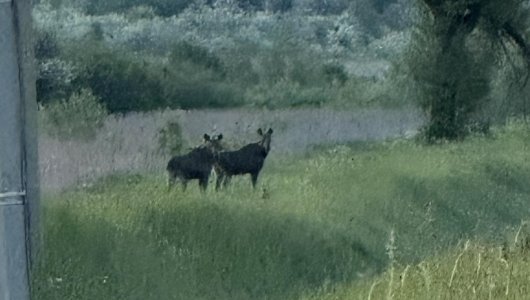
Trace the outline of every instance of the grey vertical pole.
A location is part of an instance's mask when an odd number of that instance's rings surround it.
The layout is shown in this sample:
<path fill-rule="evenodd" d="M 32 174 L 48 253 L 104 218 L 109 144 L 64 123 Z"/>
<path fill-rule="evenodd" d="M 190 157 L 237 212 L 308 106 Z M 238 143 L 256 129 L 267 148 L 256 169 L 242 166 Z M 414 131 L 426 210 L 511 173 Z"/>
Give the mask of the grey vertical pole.
<path fill-rule="evenodd" d="M 33 234 L 34 226 L 30 227 L 32 214 L 36 215 L 38 186 L 36 171 L 37 156 L 36 151 L 35 97 L 32 44 L 30 33 L 31 28 L 30 19 L 30 0 L 0 0 L 0 300 L 25 300 L 30 298 L 29 283 L 30 249 L 33 242 L 30 238 Z"/>

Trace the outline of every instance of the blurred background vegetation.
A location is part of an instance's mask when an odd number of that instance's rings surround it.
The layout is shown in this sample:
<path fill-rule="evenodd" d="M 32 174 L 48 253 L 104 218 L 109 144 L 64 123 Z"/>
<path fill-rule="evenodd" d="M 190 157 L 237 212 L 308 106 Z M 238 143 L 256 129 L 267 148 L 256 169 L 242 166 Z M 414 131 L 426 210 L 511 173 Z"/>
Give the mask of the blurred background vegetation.
<path fill-rule="evenodd" d="M 454 1 L 454 5 L 439 4 L 434 10 L 431 1 L 375 0 L 350 1 L 340 0 L 321 1 L 309 0 L 206 0 L 86 1 L 39 0 L 35 4 L 34 15 L 37 32 L 36 55 L 39 62 L 38 100 L 44 108 L 54 102 L 66 101 L 82 90 L 96 97 L 109 113 L 143 112 L 164 109 L 188 109 L 245 107 L 286 108 L 303 106 L 344 108 L 373 107 L 402 107 L 412 104 L 421 106 L 433 123 L 423 130 L 427 136 L 452 139 L 465 136 L 471 127 L 503 122 L 509 117 L 527 113 L 527 85 L 520 80 L 526 73 L 528 59 L 525 32 L 528 27 L 526 2 L 521 0 L 499 1 L 483 4 L 478 1 Z M 438 18 L 435 12 L 438 8 L 446 17 Z M 455 105 L 435 105 L 438 100 L 446 104 L 451 102 Z"/>
<path fill-rule="evenodd" d="M 203 1 L 182 0 L 178 1 L 82 1 L 41 0 L 36 2 L 34 14 L 37 37 L 36 53 L 39 62 L 38 101 L 45 106 L 52 102 L 67 98 L 82 89 L 90 90 L 111 113 L 124 113 L 132 111 L 147 111 L 164 108 L 198 108 L 255 107 L 282 108 L 297 106 L 350 106 L 378 104 L 395 105 L 409 100 L 389 92 L 394 80 L 388 76 L 388 69 L 407 43 L 414 9 L 407 1 L 357 1 L 353 3 L 344 0 L 322 1 L 273 0 Z"/>

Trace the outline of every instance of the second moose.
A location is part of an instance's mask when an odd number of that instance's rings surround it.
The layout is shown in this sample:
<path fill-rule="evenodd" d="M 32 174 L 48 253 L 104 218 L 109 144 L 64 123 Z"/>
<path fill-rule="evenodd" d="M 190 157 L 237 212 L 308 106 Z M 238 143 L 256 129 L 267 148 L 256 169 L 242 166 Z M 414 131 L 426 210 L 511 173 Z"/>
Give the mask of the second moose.
<path fill-rule="evenodd" d="M 215 171 L 217 174 L 216 189 L 218 189 L 222 183 L 225 187 L 233 175 L 239 175 L 250 174 L 253 187 L 255 188 L 259 174 L 264 164 L 264 162 L 270 150 L 271 136 L 273 132 L 271 128 L 264 134 L 261 128 L 256 132 L 261 136 L 261 140 L 258 142 L 249 144 L 235 151 L 218 152 L 214 166 Z"/>
<path fill-rule="evenodd" d="M 215 160 L 216 153 L 222 150 L 220 142 L 223 136 L 221 134 L 216 137 L 211 137 L 207 134 L 204 134 L 204 144 L 194 149 L 187 154 L 179 156 L 174 156 L 168 163 L 166 169 L 168 173 L 168 186 L 170 190 L 178 178 L 181 181 L 183 186 L 183 190 L 185 190 L 189 180 L 198 179 L 201 190 L 206 190 L 208 184 L 208 180 Z"/>

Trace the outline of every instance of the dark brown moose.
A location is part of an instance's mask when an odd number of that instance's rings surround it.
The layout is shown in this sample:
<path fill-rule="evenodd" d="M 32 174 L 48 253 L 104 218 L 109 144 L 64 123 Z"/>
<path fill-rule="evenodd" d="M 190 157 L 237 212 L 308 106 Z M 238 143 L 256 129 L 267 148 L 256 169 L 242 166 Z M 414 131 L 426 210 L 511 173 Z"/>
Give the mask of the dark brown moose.
<path fill-rule="evenodd" d="M 182 182 L 184 191 L 185 191 L 189 180 L 195 179 L 199 179 L 199 186 L 203 192 L 207 188 L 209 177 L 211 173 L 213 165 L 215 161 L 215 153 L 216 153 L 222 150 L 220 141 L 223 137 L 221 133 L 217 136 L 210 137 L 208 134 L 204 134 L 204 143 L 190 152 L 184 155 L 171 157 L 166 169 L 168 173 L 168 187 L 170 190 L 175 183 L 177 178 Z"/>
<path fill-rule="evenodd" d="M 261 128 L 256 132 L 261 136 L 261 140 L 258 142 L 249 144 L 235 151 L 225 151 L 217 153 L 214 168 L 217 174 L 216 190 L 220 188 L 221 182 L 225 187 L 230 180 L 231 176 L 238 175 L 250 174 L 253 187 L 255 188 L 258 176 L 264 164 L 264 162 L 270 150 L 271 136 L 273 132 L 271 128 L 264 134 Z"/>

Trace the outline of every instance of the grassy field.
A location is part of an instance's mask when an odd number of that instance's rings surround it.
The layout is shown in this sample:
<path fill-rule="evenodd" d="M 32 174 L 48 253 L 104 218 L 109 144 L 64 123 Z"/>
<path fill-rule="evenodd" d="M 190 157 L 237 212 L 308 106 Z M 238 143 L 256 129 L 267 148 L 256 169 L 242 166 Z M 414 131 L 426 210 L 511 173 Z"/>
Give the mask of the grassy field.
<path fill-rule="evenodd" d="M 478 299 L 506 297 L 512 299 L 526 296 L 528 277 L 527 246 L 528 228 L 520 223 L 529 218 L 530 174 L 529 158 L 530 134 L 524 125 L 512 124 L 493 132 L 492 137 L 474 137 L 465 142 L 427 146 L 404 140 L 326 147 L 305 155 L 273 157 L 267 162 L 256 190 L 251 190 L 249 177 L 236 179 L 228 189 L 217 193 L 210 189 L 202 195 L 194 184 L 185 194 L 178 189 L 168 192 L 163 174 L 118 174 L 100 180 L 89 186 L 76 188 L 43 198 L 45 244 L 33 276 L 33 293 L 37 299 L 380 299 Z M 507 244 L 503 253 L 497 246 Z"/>

